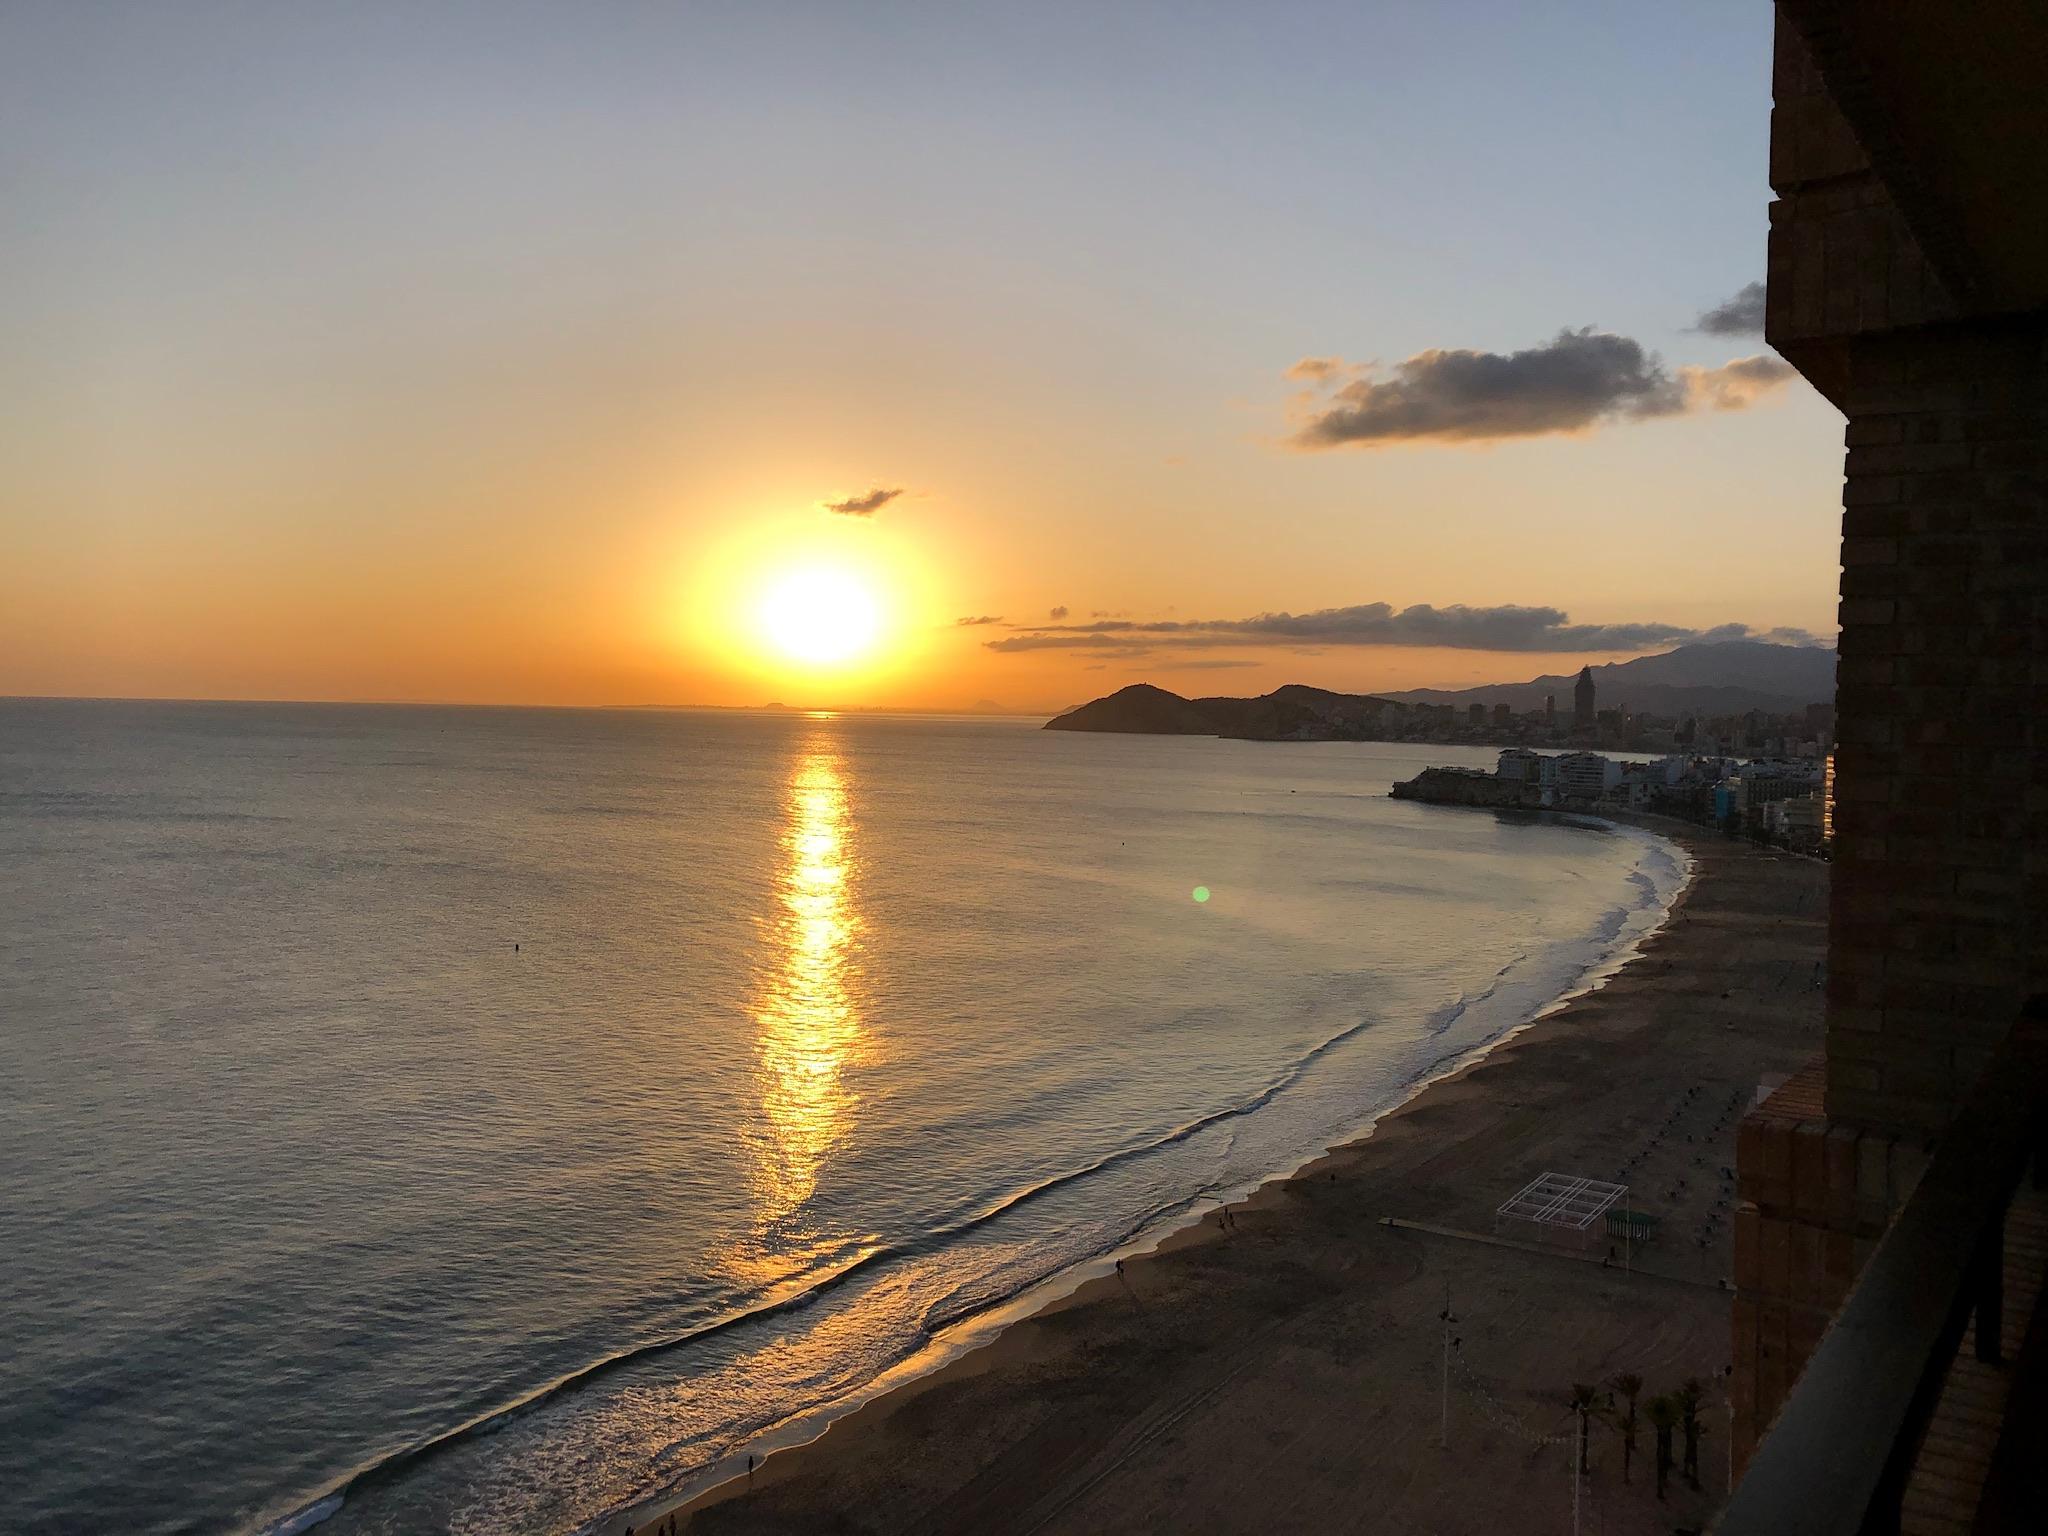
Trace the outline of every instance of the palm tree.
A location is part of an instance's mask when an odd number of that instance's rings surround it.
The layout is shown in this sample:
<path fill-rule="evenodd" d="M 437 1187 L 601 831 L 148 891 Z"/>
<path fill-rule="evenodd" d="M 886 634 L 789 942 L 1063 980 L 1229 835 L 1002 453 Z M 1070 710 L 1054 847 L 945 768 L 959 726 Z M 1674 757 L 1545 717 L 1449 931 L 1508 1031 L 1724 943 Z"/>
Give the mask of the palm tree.
<path fill-rule="evenodd" d="M 1612 1392 L 1620 1394 L 1625 1403 L 1619 1418 L 1624 1448 L 1624 1481 L 1629 1481 L 1638 1423 L 1637 1401 L 1643 1386 L 1643 1379 L 1635 1373 L 1621 1373 L 1610 1378 L 1608 1385 Z"/>
<path fill-rule="evenodd" d="M 1568 1408 L 1578 1416 L 1578 1471 L 1582 1477 L 1589 1472 L 1588 1451 L 1588 1429 L 1590 1417 L 1599 1410 L 1599 1398 L 1596 1388 L 1589 1384 L 1573 1383 L 1568 1401 Z"/>
<path fill-rule="evenodd" d="M 1646 1406 L 1646 1415 L 1655 1431 L 1655 1452 L 1656 1496 L 1661 1502 L 1666 1496 L 1667 1480 L 1673 1464 L 1673 1432 L 1680 1419 L 1679 1407 L 1670 1396 L 1658 1396 L 1650 1400 Z"/>
<path fill-rule="evenodd" d="M 1699 1411 L 1704 1392 L 1703 1384 L 1696 1376 L 1685 1380 L 1674 1395 L 1681 1416 L 1684 1448 L 1683 1471 L 1691 1487 L 1697 1491 L 1701 1486 L 1698 1468 L 1698 1457 L 1701 1426 Z"/>

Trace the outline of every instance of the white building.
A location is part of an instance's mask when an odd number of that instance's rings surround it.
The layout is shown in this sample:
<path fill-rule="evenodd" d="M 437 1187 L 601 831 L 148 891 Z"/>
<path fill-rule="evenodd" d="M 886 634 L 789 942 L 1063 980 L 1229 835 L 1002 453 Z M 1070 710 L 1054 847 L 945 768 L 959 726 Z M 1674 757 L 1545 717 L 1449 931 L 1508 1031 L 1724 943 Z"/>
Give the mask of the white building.
<path fill-rule="evenodd" d="M 1600 798 L 1607 788 L 1620 782 L 1621 774 L 1620 765 L 1597 753 L 1577 752 L 1564 754 L 1552 760 L 1555 785 L 1560 795 L 1567 798 L 1592 800 Z"/>
<path fill-rule="evenodd" d="M 1824 803 L 1820 797 L 1810 796 L 1773 802 L 1765 806 L 1764 814 L 1766 829 L 1793 847 L 1817 848 L 1823 840 L 1825 826 Z"/>
<path fill-rule="evenodd" d="M 1496 775 L 1501 780 L 1522 783 L 1541 782 L 1543 758 L 1540 754 L 1525 748 L 1511 747 L 1500 752 Z"/>

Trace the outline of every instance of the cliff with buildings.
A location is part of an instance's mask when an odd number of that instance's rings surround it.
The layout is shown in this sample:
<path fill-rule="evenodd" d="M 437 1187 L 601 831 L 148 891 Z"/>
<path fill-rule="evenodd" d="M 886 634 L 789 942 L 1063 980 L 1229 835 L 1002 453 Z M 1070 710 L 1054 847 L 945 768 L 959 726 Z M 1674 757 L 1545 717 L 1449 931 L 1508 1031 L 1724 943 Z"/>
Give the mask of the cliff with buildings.
<path fill-rule="evenodd" d="M 1550 809 L 1595 812 L 1627 810 L 1679 818 L 1803 853 L 1824 853 L 1832 836 L 1832 759 L 1751 759 L 1671 755 L 1649 762 L 1622 761 L 1589 750 L 1549 755 L 1514 746 L 1502 752 L 1495 772 L 1460 767 L 1431 767 L 1390 789 L 1391 797 L 1433 804 L 1498 809 Z"/>
<path fill-rule="evenodd" d="M 1543 803 L 1538 786 L 1523 781 L 1509 780 L 1478 770 L 1449 767 L 1426 767 L 1415 779 L 1394 784 L 1390 791 L 1391 797 L 1428 803 L 1486 808 L 1540 808 Z"/>

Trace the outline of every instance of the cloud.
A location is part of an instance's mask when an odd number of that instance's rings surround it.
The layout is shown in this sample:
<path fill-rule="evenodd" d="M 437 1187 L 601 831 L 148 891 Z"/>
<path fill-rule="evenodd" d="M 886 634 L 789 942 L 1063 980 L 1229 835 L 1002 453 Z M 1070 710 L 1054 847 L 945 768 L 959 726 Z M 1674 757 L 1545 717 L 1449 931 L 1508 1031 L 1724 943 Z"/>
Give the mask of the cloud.
<path fill-rule="evenodd" d="M 1735 359 L 1717 368 L 1683 367 L 1679 370 L 1690 405 L 1721 410 L 1745 409 L 1767 394 L 1781 387 L 1795 376 L 1795 370 L 1777 357 L 1766 354 Z"/>
<path fill-rule="evenodd" d="M 956 627 L 965 627 L 984 626 L 998 624 L 1004 622 L 1001 615 L 980 615 L 956 618 L 955 623 Z"/>
<path fill-rule="evenodd" d="M 1049 614 L 1050 620 L 1057 621 L 1067 619 L 1070 609 L 1065 604 L 1052 607 Z"/>
<path fill-rule="evenodd" d="M 821 504 L 828 512 L 843 515 L 861 517 L 871 516 L 887 504 L 903 494 L 903 488 L 884 488 L 876 487 L 862 494 L 835 501 L 828 501 Z"/>
<path fill-rule="evenodd" d="M 1766 289 L 1763 282 L 1757 281 L 1746 285 L 1727 301 L 1701 312 L 1693 329 L 1706 334 L 1723 336 L 1746 335 L 1762 335 L 1765 328 Z"/>
<path fill-rule="evenodd" d="M 1311 385 L 1295 401 L 1305 418 L 1290 440 L 1294 446 L 1311 450 L 1414 442 L 1475 443 L 1590 431 L 1602 424 L 1665 417 L 1707 407 L 1740 410 L 1782 380 L 1763 378 L 1758 370 L 1773 359 L 1740 359 L 1719 369 L 1681 368 L 1675 375 L 1634 339 L 1588 328 L 1561 330 L 1549 343 L 1507 354 L 1460 349 L 1430 349 L 1393 365 L 1349 364 L 1338 358 L 1306 358 L 1288 368 L 1285 376 Z"/>
<path fill-rule="evenodd" d="M 1685 408 L 1684 388 L 1633 339 L 1588 329 L 1562 331 L 1548 344 L 1508 354 L 1456 349 L 1430 349 L 1382 371 L 1377 365 L 1343 365 L 1338 359 L 1308 359 L 1289 370 L 1290 377 L 1309 379 L 1331 392 L 1316 399 L 1309 416 L 1292 441 L 1308 449 L 1425 440 L 1469 442 L 1586 431 L 1607 419 L 1633 419 L 1674 414 Z"/>
<path fill-rule="evenodd" d="M 1302 613 L 1267 613 L 1241 619 L 1193 620 L 1107 620 L 1084 624 L 1035 626 L 983 643 L 1000 654 L 1066 649 L 1102 656 L 1270 646 L 1295 650 L 1369 646 L 1433 647 L 1501 652 L 1639 652 L 1683 643 L 1767 637 L 1780 643 L 1821 644 L 1818 638 L 1805 631 L 1778 629 L 1761 634 L 1740 623 L 1703 629 L 1661 622 L 1574 624 L 1565 612 L 1554 607 L 1510 605 L 1490 607 L 1413 605 L 1398 610 L 1383 602 Z"/>

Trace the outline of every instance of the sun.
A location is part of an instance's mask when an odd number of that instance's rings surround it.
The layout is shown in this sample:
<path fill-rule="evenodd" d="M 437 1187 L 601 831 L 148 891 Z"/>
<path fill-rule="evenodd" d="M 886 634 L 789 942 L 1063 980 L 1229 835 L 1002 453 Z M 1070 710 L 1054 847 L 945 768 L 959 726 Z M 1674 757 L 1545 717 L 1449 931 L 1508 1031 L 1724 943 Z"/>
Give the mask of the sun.
<path fill-rule="evenodd" d="M 881 607 L 873 590 L 859 578 L 841 569 L 817 568 L 791 572 L 773 580 L 764 593 L 757 612 L 761 633 L 773 648 L 788 659 L 816 666 L 844 665 L 864 658 L 876 645 L 882 626 Z"/>

